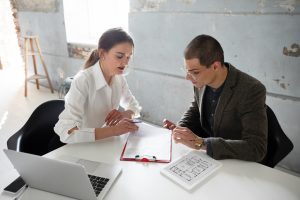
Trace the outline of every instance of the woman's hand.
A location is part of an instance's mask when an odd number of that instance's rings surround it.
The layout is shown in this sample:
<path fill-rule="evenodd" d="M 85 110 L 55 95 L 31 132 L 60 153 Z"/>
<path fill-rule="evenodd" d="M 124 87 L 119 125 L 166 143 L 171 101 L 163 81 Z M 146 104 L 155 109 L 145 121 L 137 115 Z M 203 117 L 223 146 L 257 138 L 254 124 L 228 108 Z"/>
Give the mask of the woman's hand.
<path fill-rule="evenodd" d="M 195 134 L 189 129 L 185 127 L 175 127 L 172 132 L 173 138 L 174 139 L 176 143 L 181 143 L 191 148 L 199 150 L 201 147 L 203 143 L 203 138 L 199 137 Z"/>
<path fill-rule="evenodd" d="M 95 131 L 95 139 L 98 140 L 114 136 L 118 136 L 129 132 L 133 132 L 138 130 L 138 126 L 134 123 L 133 123 L 132 119 L 131 119 L 123 118 L 125 119 L 121 119 L 115 126 L 107 127 L 96 128 Z"/>
<path fill-rule="evenodd" d="M 109 112 L 105 119 L 106 125 L 109 126 L 113 126 L 119 123 L 121 120 L 126 118 L 131 119 L 134 113 L 132 112 L 134 111 L 129 110 L 122 112 L 119 111 L 115 109 L 113 109 L 113 110 Z"/>
<path fill-rule="evenodd" d="M 137 131 L 139 127 L 134 123 L 133 123 L 131 119 L 125 118 L 123 119 L 116 124 L 115 126 L 111 127 L 113 130 L 113 134 L 116 136 L 124 134 L 128 132 L 132 132 Z"/>

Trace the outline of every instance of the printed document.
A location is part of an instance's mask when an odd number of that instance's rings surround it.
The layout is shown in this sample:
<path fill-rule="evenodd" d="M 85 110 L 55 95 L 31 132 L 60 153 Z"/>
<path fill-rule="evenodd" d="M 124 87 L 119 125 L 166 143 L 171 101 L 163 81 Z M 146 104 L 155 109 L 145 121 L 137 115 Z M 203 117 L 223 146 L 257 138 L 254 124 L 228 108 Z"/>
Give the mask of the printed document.
<path fill-rule="evenodd" d="M 158 161 L 156 162 L 162 161 L 171 162 L 171 144 L 172 146 L 171 130 L 166 129 L 161 127 L 154 126 L 143 122 L 141 123 L 136 123 L 139 127 L 138 131 L 129 134 L 126 146 L 124 147 L 123 154 L 121 160 L 131 159 L 135 159 L 144 158 L 149 159 L 149 161 Z M 153 159 L 155 160 L 150 160 Z"/>

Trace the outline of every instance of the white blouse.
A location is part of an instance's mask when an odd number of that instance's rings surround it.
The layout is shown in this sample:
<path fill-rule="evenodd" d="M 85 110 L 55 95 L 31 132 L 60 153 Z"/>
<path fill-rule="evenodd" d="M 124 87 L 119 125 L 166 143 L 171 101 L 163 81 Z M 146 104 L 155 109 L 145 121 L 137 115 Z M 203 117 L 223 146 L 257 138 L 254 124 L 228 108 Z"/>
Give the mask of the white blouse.
<path fill-rule="evenodd" d="M 132 110 L 137 118 L 140 114 L 141 107 L 129 89 L 125 78 L 121 75 L 116 75 L 113 77 L 110 87 L 107 83 L 104 77 L 98 62 L 96 64 L 77 73 L 73 80 L 69 91 L 65 97 L 65 109 L 59 116 L 59 120 L 54 127 L 54 131 L 60 136 L 60 140 L 65 143 L 74 143 L 95 141 L 95 129 L 104 126 L 106 117 L 109 112 L 114 109 L 118 109 L 119 105 L 126 110 Z M 67 132 L 74 127 L 78 127 L 78 130 L 73 131 L 71 135 Z"/>

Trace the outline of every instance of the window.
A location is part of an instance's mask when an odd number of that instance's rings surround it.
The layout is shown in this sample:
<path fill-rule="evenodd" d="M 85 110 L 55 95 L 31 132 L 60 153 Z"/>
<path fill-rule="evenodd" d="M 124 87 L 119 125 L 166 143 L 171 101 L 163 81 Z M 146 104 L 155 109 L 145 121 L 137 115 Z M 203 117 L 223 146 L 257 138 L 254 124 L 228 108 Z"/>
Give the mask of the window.
<path fill-rule="evenodd" d="M 68 0 L 64 0 L 64 13 L 65 23 L 67 38 L 67 43 L 73 43 L 90 44 L 94 45 L 98 43 L 99 38 L 103 32 L 110 28 L 117 27 L 121 27 L 128 32 L 128 22 L 129 4 L 129 0 Z"/>
<path fill-rule="evenodd" d="M 12 9 L 10 2 L 11 1 L 0 1 L 0 60 L 3 69 L 7 69 L 9 68 L 15 70 L 22 69 L 19 67 L 23 65 L 23 59 L 22 59 L 17 37 L 16 30 L 16 26 L 14 23 L 14 21 Z M 17 72 L 22 74 L 25 72 Z M 4 78 L 8 76 L 3 76 L 3 78 Z"/>

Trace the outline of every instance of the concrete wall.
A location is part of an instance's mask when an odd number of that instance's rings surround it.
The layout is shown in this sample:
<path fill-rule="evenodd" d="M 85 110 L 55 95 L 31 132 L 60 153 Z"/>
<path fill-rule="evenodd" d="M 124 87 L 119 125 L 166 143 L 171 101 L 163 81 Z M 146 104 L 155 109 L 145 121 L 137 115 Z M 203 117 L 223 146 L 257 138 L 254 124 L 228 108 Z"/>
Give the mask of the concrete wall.
<path fill-rule="evenodd" d="M 58 89 L 64 77 L 72 76 L 78 71 L 83 64 L 84 60 L 75 58 L 69 57 L 68 44 L 67 45 L 63 8 L 63 1 L 59 0 L 18 0 L 16 2 L 18 11 L 18 15 L 21 31 L 21 36 L 36 35 L 39 37 L 40 45 L 50 78 L 55 89 Z M 38 71 L 40 74 L 44 74 L 44 72 L 38 56 L 37 55 Z M 32 60 L 31 55 L 28 59 L 30 65 L 29 69 L 31 74 L 33 73 Z M 40 81 L 43 85 L 48 86 L 46 79 Z M 30 90 L 28 95 L 30 98 Z"/>
<path fill-rule="evenodd" d="M 143 117 L 147 120 L 160 125 L 164 117 L 177 121 L 185 110 L 192 99 L 192 86 L 184 77 L 180 70 L 183 65 L 183 51 L 188 42 L 198 34 L 209 34 L 218 39 L 224 49 L 226 61 L 231 63 L 238 68 L 254 76 L 264 83 L 268 91 L 267 102 L 277 115 L 284 131 L 293 142 L 295 146 L 293 151 L 279 164 L 284 167 L 300 173 L 300 124 L 300 78 L 300 47 L 300 0 L 259 0 L 255 1 L 243 0 L 222 0 L 218 1 L 202 0 L 132 0 L 130 5 L 129 24 L 129 29 L 134 38 L 136 46 L 134 58 L 131 66 L 133 70 L 127 78 L 133 92 L 143 106 Z"/>
<path fill-rule="evenodd" d="M 130 0 L 129 29 L 135 41 L 135 53 L 130 66 L 132 71 L 127 77 L 131 89 L 143 107 L 143 119 L 160 125 L 164 117 L 175 121 L 179 120 L 181 115 L 186 109 L 192 99 L 193 93 L 191 84 L 184 79 L 184 74 L 179 70 L 183 65 L 183 50 L 189 41 L 198 34 L 209 34 L 217 38 L 224 48 L 226 61 L 230 62 L 240 69 L 256 77 L 266 85 L 268 93 L 267 102 L 274 110 L 285 132 L 292 140 L 295 146 L 293 151 L 279 164 L 284 167 L 300 173 L 300 137 L 299 133 L 300 127 L 299 123 L 300 115 L 300 78 L 300 60 L 299 55 L 300 33 L 300 2 L 296 0 L 221 0 L 217 1 L 201 0 Z M 75 44 L 67 45 L 62 0 L 18 0 L 18 14 L 22 35 L 38 35 L 47 67 L 56 90 L 61 80 L 60 74 L 64 73 L 64 77 L 74 75 L 80 68 L 84 61 L 77 52 L 86 53 L 87 49 L 83 49 Z"/>

